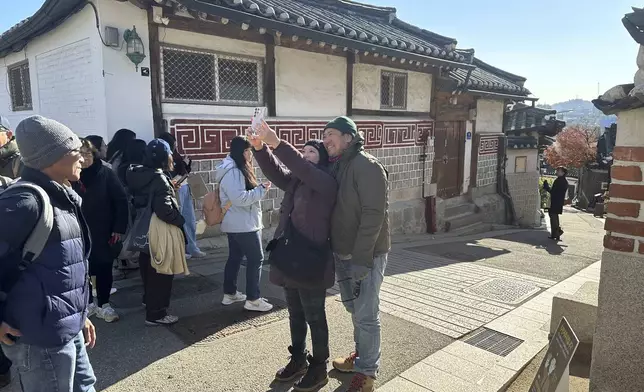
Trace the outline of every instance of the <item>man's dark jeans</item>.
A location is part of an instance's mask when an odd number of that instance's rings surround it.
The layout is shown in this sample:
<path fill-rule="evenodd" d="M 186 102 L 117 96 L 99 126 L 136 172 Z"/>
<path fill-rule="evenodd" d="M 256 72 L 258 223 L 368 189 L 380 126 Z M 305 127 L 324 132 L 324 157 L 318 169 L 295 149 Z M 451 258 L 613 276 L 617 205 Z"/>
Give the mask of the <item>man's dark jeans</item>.
<path fill-rule="evenodd" d="M 325 310 L 326 289 L 297 289 L 285 288 L 286 299 L 288 307 L 292 344 L 294 354 L 304 352 L 306 347 L 307 323 L 311 330 L 312 350 L 312 355 L 315 361 L 319 363 L 328 361 L 329 356 L 329 333 Z"/>
<path fill-rule="evenodd" d="M 557 239 L 560 235 L 560 229 L 561 231 L 560 225 L 559 214 L 551 212 L 549 212 L 549 215 L 551 227 L 551 236 Z"/>
<path fill-rule="evenodd" d="M 247 300 L 252 301 L 256 300 L 260 298 L 260 284 L 262 263 L 264 257 L 261 238 L 261 230 L 256 232 L 240 233 L 227 233 L 229 248 L 229 255 L 224 272 L 224 293 L 234 295 L 237 291 L 237 283 L 238 275 L 244 254 L 247 260 L 246 271 L 246 290 Z"/>

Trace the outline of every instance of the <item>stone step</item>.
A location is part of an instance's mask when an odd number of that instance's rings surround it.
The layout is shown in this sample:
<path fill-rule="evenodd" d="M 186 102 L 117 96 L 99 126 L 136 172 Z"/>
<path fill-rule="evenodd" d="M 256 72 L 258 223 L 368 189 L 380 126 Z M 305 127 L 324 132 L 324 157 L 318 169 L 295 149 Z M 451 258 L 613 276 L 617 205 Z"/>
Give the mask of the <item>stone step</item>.
<path fill-rule="evenodd" d="M 448 230 L 445 231 L 451 231 L 478 223 L 482 221 L 482 215 L 472 212 L 467 212 L 462 214 L 451 217 L 446 219 Z"/>
<path fill-rule="evenodd" d="M 494 230 L 493 225 L 488 223 L 481 222 L 477 222 L 470 225 L 462 227 L 450 232 L 452 234 L 457 235 L 461 237 L 473 235 L 490 232 Z"/>
<path fill-rule="evenodd" d="M 446 220 L 458 216 L 471 212 L 471 213 L 475 212 L 476 206 L 472 203 L 462 203 L 445 209 L 445 214 Z"/>

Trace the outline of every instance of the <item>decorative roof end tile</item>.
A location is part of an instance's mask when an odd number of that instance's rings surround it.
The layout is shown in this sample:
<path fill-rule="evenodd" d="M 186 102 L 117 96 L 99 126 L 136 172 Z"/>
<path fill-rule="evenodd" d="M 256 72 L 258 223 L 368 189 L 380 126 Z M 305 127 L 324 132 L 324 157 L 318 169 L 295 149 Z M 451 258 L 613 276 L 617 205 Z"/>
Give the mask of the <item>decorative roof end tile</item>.
<path fill-rule="evenodd" d="M 279 19 L 283 21 L 288 21 L 290 19 L 290 15 L 286 12 L 282 12 L 279 16 Z"/>
<path fill-rule="evenodd" d="M 306 25 L 306 21 L 305 21 L 304 17 L 300 16 L 297 19 L 297 23 L 301 26 L 302 26 Z"/>
<path fill-rule="evenodd" d="M 345 35 L 346 33 L 346 29 L 345 31 L 344 27 L 339 27 L 337 31 L 335 32 L 339 35 Z"/>

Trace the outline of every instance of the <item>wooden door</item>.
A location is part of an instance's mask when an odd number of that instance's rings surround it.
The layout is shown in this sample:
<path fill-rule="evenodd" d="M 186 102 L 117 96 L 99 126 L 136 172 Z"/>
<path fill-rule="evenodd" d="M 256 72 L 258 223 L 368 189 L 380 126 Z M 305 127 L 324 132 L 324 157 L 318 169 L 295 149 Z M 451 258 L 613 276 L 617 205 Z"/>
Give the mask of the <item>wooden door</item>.
<path fill-rule="evenodd" d="M 437 196 L 444 199 L 459 196 L 461 192 L 463 179 L 463 169 L 464 139 L 465 124 L 461 121 L 444 121 L 435 123 L 434 158 L 432 181 L 437 184 Z"/>

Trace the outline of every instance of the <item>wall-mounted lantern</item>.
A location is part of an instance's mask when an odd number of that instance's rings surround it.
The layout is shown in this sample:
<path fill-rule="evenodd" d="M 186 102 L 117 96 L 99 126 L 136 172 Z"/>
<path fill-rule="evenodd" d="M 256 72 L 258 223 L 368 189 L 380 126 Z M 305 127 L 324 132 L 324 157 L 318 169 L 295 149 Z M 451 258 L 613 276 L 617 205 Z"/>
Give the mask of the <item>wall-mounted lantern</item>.
<path fill-rule="evenodd" d="M 136 31 L 136 27 L 134 25 L 132 30 L 126 30 L 123 35 L 124 40 L 127 44 L 127 51 L 126 55 L 135 65 L 137 72 L 138 70 L 138 66 L 146 57 L 142 40 Z"/>

